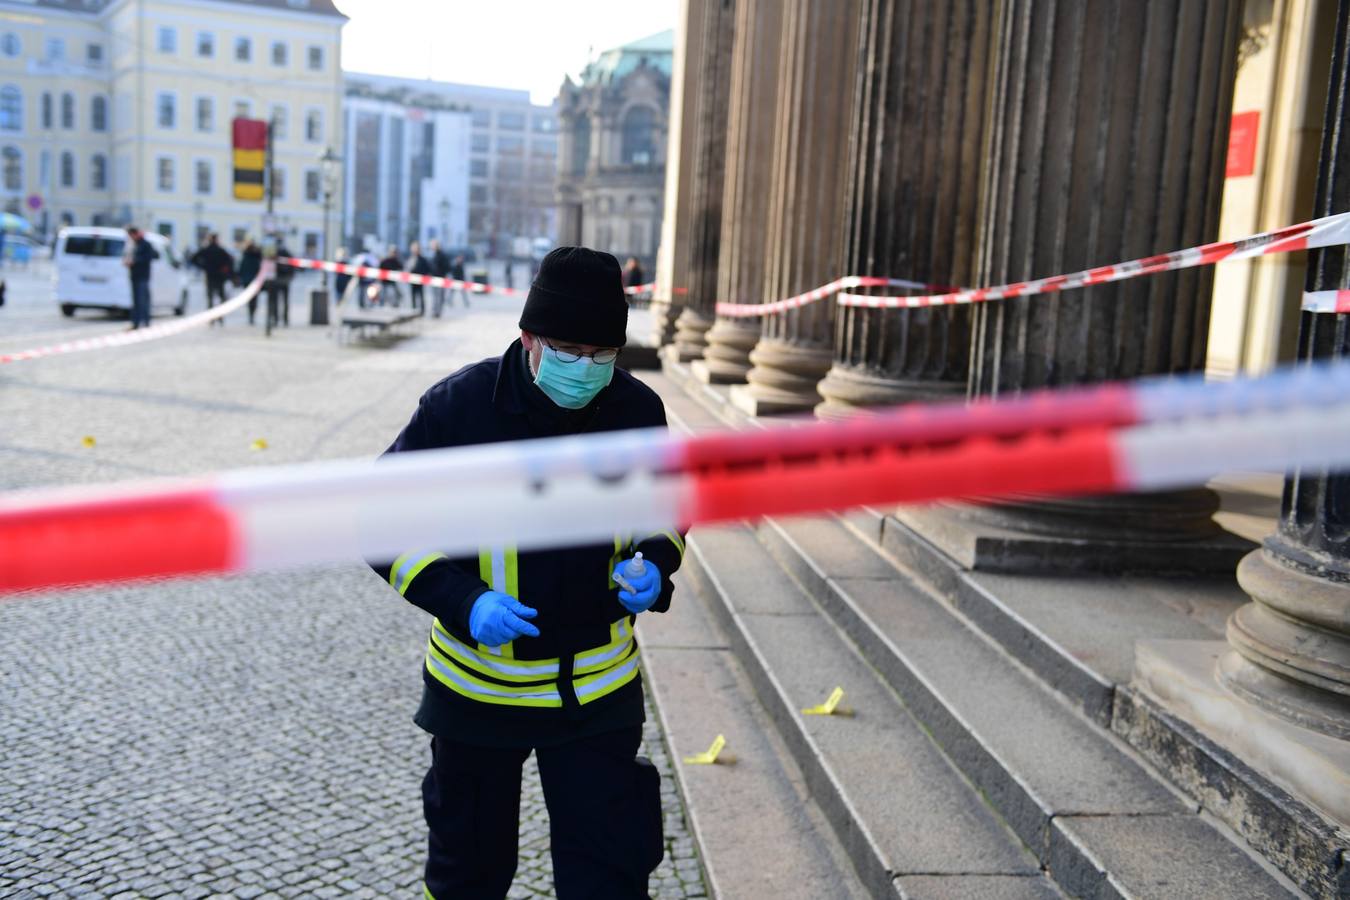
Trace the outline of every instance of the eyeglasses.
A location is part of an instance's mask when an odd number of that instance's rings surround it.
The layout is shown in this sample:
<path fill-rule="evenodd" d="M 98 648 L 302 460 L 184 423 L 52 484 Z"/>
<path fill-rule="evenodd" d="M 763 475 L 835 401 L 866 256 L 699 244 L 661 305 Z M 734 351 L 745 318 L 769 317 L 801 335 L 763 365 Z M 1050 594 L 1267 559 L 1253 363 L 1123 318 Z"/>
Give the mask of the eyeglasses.
<path fill-rule="evenodd" d="M 608 364 L 614 362 L 619 354 L 619 349 L 600 349 L 590 353 L 580 353 L 567 350 L 563 350 L 545 342 L 546 346 L 553 350 L 558 361 L 565 363 L 574 363 L 585 357 L 590 357 L 595 364 Z"/>

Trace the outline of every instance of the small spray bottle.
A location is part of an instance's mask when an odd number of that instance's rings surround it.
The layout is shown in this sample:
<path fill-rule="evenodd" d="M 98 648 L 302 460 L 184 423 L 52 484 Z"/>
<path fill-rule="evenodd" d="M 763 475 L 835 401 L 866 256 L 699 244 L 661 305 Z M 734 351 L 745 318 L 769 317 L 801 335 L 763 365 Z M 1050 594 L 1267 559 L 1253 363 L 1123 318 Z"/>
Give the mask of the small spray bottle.
<path fill-rule="evenodd" d="M 642 552 L 638 551 L 628 565 L 626 569 L 627 573 L 635 576 L 639 576 L 645 574 L 645 565 Z M 621 588 L 630 593 L 635 593 L 634 587 L 626 580 L 621 576 L 615 573 L 614 580 Z"/>

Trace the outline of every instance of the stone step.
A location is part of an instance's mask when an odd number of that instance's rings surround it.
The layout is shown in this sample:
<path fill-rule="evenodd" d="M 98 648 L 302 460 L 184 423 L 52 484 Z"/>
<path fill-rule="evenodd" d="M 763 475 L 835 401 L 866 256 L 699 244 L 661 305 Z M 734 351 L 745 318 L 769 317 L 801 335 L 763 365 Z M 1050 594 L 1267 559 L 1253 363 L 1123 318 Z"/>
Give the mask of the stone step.
<path fill-rule="evenodd" d="M 947 760 L 876 675 L 744 526 L 702 530 L 690 540 L 686 565 L 709 603 L 766 710 L 803 772 L 812 797 L 820 805 L 872 896 L 1049 898 L 1060 896 L 1041 871 L 1039 863 Z M 852 716 L 807 716 L 800 710 L 821 703 L 837 685 L 844 688 Z"/>
<path fill-rule="evenodd" d="M 868 896 L 819 809 L 809 797 L 802 775 L 754 697 L 753 690 L 686 573 L 675 575 L 676 592 L 670 613 L 638 616 L 638 630 L 648 693 L 660 717 L 687 812 L 689 830 L 697 845 L 711 896 L 725 900 L 815 900 L 825 897 L 859 900 Z M 725 753 L 738 757 L 733 765 L 687 765 L 683 758 L 706 750 L 719 732 L 727 738 Z"/>
<path fill-rule="evenodd" d="M 1072 895 L 1099 897 L 1287 897 L 1293 892 L 1290 884 L 1229 839 L 1228 832 L 1199 815 L 1197 804 L 1187 801 L 1151 773 L 1113 735 L 1084 718 L 963 617 L 934 596 L 913 574 L 877 552 L 837 518 L 815 518 L 763 523 L 756 534 L 805 592 L 815 598 L 952 759 L 1048 868 L 1058 885 Z"/>

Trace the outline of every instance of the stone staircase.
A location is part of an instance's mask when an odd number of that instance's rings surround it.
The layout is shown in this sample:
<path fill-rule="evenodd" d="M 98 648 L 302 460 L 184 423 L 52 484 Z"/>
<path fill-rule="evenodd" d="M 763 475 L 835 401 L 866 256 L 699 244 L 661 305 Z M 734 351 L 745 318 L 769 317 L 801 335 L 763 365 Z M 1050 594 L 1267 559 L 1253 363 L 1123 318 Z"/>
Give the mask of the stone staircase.
<path fill-rule="evenodd" d="M 696 531 L 691 537 L 673 613 L 640 620 L 650 687 L 677 758 L 704 750 L 718 732 L 726 735 L 735 765 L 680 766 L 681 784 L 712 889 L 718 897 L 816 897 L 893 896 L 923 898 L 1240 898 L 1339 895 L 1337 835 L 1281 820 L 1300 865 L 1278 867 L 1280 853 L 1254 853 L 1250 842 L 1169 781 L 1169 776 L 1113 730 L 1131 660 L 1105 651 L 1056 618 L 1056 599 L 1024 579 L 1025 600 L 1005 585 L 954 570 L 893 518 L 865 510 L 847 516 L 784 520 Z M 1212 625 L 1233 602 L 1221 589 L 1201 584 L 1189 608 L 1121 609 L 1104 624 L 1118 644 L 1134 632 L 1213 637 Z M 643 375 L 663 396 L 673 427 L 691 432 L 733 423 L 748 427 L 711 387 L 685 380 L 681 368 L 667 365 L 664 375 Z M 853 715 L 803 715 L 840 686 Z M 1074 593 L 1061 579 L 1055 591 Z"/>

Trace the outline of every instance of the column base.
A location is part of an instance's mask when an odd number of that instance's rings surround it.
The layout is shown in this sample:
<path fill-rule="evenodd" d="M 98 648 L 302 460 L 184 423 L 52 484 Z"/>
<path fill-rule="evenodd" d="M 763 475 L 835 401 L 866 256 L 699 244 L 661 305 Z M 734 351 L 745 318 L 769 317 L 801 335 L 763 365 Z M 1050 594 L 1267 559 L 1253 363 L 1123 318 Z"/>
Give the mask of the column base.
<path fill-rule="evenodd" d="M 1022 505 L 981 507 L 952 504 L 901 508 L 894 515 L 967 570 L 1006 573 L 1120 574 L 1169 575 L 1228 575 L 1256 545 L 1226 532 L 1209 521 L 1211 527 L 1152 531 L 1131 527 L 1131 519 L 1158 522 L 1146 513 L 1176 496 L 1139 494 L 1112 498 L 1061 498 L 1036 500 L 1024 519 Z M 1063 509 L 1072 509 L 1075 515 L 1063 516 Z"/>
<path fill-rule="evenodd" d="M 1229 668 L 1246 663 L 1223 641 L 1150 640 L 1136 643 L 1134 686 L 1259 773 L 1340 823 L 1350 823 L 1350 743 L 1297 725 L 1250 702 L 1226 689 Z"/>
<path fill-rule="evenodd" d="M 762 339 L 750 354 L 749 359 L 753 366 L 747 376 L 747 386 L 734 388 L 731 393 L 732 405 L 752 415 L 777 415 L 810 411 L 822 400 L 816 386 L 829 370 L 832 360 L 832 352 L 824 347 L 802 346 L 777 339 Z"/>
<path fill-rule="evenodd" d="M 708 344 L 702 359 L 692 363 L 691 368 L 696 378 L 707 384 L 743 384 L 751 369 L 750 354 L 760 339 L 760 327 L 751 328 L 736 324 L 734 320 L 718 319 L 706 335 Z"/>
<path fill-rule="evenodd" d="M 678 350 L 680 362 L 688 362 L 701 358 L 707 347 L 707 332 L 713 327 L 713 319 L 689 307 L 685 307 L 676 319 L 675 328 L 674 345 Z"/>
<path fill-rule="evenodd" d="M 844 367 L 835 363 L 818 386 L 818 390 L 824 399 L 815 409 L 816 415 L 825 418 L 840 418 L 865 410 L 908 403 L 962 399 L 966 394 L 966 382 L 902 379 L 869 373 L 852 367 Z"/>
<path fill-rule="evenodd" d="M 1236 571 L 1239 584 L 1255 601 L 1238 609 L 1228 620 L 1227 637 L 1235 652 L 1220 666 L 1221 678 L 1227 687 L 1250 702 L 1293 723 L 1350 742 L 1350 584 L 1335 581 L 1281 564 L 1281 558 L 1270 545 L 1245 557 Z"/>
<path fill-rule="evenodd" d="M 659 347 L 670 344 L 674 341 L 677 319 L 684 309 L 683 305 L 666 301 L 653 300 L 651 305 L 653 324 L 650 340 Z"/>

